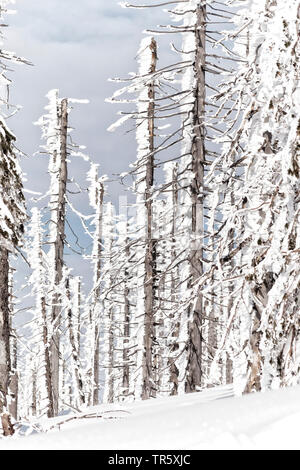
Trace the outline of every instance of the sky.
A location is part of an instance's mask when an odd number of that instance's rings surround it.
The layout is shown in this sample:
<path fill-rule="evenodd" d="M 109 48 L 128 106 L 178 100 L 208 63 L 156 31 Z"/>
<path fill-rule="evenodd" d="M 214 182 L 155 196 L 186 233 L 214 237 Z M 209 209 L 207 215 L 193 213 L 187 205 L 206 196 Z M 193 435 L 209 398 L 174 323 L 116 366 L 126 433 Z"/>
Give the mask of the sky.
<path fill-rule="evenodd" d="M 87 152 L 93 160 L 100 164 L 102 173 L 110 175 L 126 171 L 129 162 L 135 160 L 135 143 L 134 134 L 128 135 L 123 131 L 113 134 L 107 132 L 107 128 L 116 118 L 117 106 L 105 102 L 105 98 L 111 96 L 118 86 L 107 79 L 115 77 L 126 77 L 130 71 L 136 71 L 135 57 L 144 29 L 160 22 L 161 9 L 135 10 L 121 8 L 116 0 L 16 0 L 17 14 L 6 16 L 10 26 L 6 32 L 5 49 L 11 50 L 31 61 L 35 66 L 14 66 L 14 71 L 9 75 L 13 82 L 10 93 L 12 103 L 20 105 L 24 108 L 18 115 L 10 119 L 8 123 L 18 138 L 18 146 L 30 157 L 22 159 L 22 167 L 28 176 L 28 182 L 32 190 L 43 191 L 47 183 L 45 158 L 31 156 L 38 150 L 40 143 L 40 129 L 32 125 L 43 113 L 43 109 L 47 102 L 45 96 L 50 89 L 59 88 L 61 97 L 86 98 L 91 102 L 87 105 L 76 105 L 70 117 L 70 125 L 75 128 L 73 136 L 76 142 L 87 146 Z M 112 198 L 115 198 L 119 190 L 118 185 L 111 185 Z M 72 169 L 76 174 L 76 163 Z"/>
<path fill-rule="evenodd" d="M 23 107 L 16 115 L 7 120 L 7 124 L 17 137 L 17 145 L 27 156 L 21 157 L 21 165 L 25 178 L 25 190 L 46 193 L 50 181 L 47 172 L 48 160 L 46 156 L 35 155 L 41 144 L 41 129 L 33 125 L 43 113 L 48 101 L 45 97 L 49 90 L 56 88 L 60 89 L 60 96 L 89 100 L 89 104 L 75 104 L 70 116 L 70 124 L 74 129 L 72 136 L 76 143 L 86 146 L 86 152 L 100 167 L 101 174 L 106 174 L 112 179 L 117 179 L 114 175 L 128 170 L 128 165 L 136 159 L 136 145 L 134 132 L 127 134 L 125 129 L 120 129 L 114 134 L 107 132 L 107 128 L 118 118 L 119 107 L 104 101 L 121 86 L 108 80 L 114 77 L 128 77 L 128 73 L 138 70 L 135 58 L 144 30 L 166 21 L 169 15 L 162 13 L 162 9 L 137 10 L 121 8 L 117 0 L 16 0 L 13 8 L 18 12 L 13 15 L 7 15 L 5 19 L 9 27 L 4 30 L 5 37 L 4 49 L 12 51 L 32 62 L 33 66 L 12 64 L 12 70 L 8 75 L 12 82 L 10 89 L 10 103 Z M 90 264 L 69 252 L 67 256 L 67 264 L 73 268 L 73 274 L 82 275 L 87 287 L 91 284 L 92 274 Z M 85 175 L 88 168 L 77 159 L 68 164 L 70 173 L 85 187 Z M 109 196 L 118 207 L 118 197 L 122 190 L 118 182 L 109 184 L 108 189 Z M 78 221 L 71 213 L 69 219 L 73 229 L 83 238 L 83 244 L 86 248 L 90 242 L 83 235 Z M 78 198 L 74 205 L 84 213 L 90 213 L 86 198 Z M 25 276 L 24 265 L 17 268 L 17 284 L 22 283 Z M 29 211 L 31 205 L 30 194 L 26 193 Z"/>

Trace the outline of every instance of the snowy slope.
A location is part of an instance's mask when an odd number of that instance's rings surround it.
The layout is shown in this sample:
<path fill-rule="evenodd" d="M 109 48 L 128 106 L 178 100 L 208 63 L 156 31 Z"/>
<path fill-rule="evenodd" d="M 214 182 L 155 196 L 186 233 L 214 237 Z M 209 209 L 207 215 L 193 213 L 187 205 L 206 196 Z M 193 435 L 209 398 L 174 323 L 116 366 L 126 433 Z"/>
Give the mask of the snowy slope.
<path fill-rule="evenodd" d="M 0 449 L 112 449 L 117 450 L 130 449 L 134 450 L 147 449 L 159 450 L 170 449 L 300 449 L 300 435 L 299 431 L 300 415 L 300 387 L 246 396 L 223 398 L 231 394 L 230 387 L 196 394 L 158 399 L 124 406 L 101 406 L 87 410 L 86 414 L 96 413 L 104 418 L 74 419 L 74 414 L 38 423 L 44 430 L 54 426 L 52 430 L 23 437 L 16 436 L 0 440 Z M 56 424 L 72 418 L 69 422 L 60 425 L 60 431 Z"/>

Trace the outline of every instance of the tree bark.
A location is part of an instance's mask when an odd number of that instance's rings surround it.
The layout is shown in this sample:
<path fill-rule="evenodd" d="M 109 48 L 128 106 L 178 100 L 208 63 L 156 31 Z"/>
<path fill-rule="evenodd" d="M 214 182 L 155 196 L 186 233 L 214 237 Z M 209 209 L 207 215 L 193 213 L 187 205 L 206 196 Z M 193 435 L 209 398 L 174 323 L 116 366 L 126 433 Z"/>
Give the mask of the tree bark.
<path fill-rule="evenodd" d="M 73 314 L 71 306 L 69 306 L 68 311 L 68 323 L 69 337 L 71 348 L 71 354 L 73 365 L 73 373 L 74 371 L 76 385 L 79 398 L 79 406 L 83 406 L 85 402 L 85 398 L 83 390 L 83 383 L 81 373 L 81 368 L 79 358 L 79 354 L 78 347 L 76 343 L 76 336 L 73 319 Z M 66 287 L 67 297 L 70 303 L 71 298 L 70 291 L 70 282 L 68 277 L 66 283 Z"/>
<path fill-rule="evenodd" d="M 153 205 L 152 196 L 154 179 L 155 123 L 155 88 L 154 81 L 148 85 L 148 96 L 149 100 L 148 113 L 149 151 L 146 166 L 146 179 L 145 202 L 147 218 L 146 227 L 146 251 L 144 263 L 145 265 L 145 279 L 144 284 L 145 306 L 144 331 L 143 385 L 142 394 L 142 399 L 146 399 L 155 396 L 155 392 L 153 376 L 153 349 L 154 327 L 154 295 L 155 273 L 155 243 L 153 239 L 152 229 L 153 215 Z M 156 69 L 157 59 L 157 46 L 156 42 L 153 38 L 150 47 L 152 55 L 151 67 L 149 73 L 154 73 Z"/>
<path fill-rule="evenodd" d="M 59 330 L 60 326 L 61 306 L 61 297 L 58 291 L 63 277 L 65 230 L 66 202 L 67 168 L 67 142 L 68 120 L 68 100 L 64 98 L 61 102 L 60 113 L 60 137 L 61 141 L 60 156 L 61 160 L 58 178 L 59 178 L 59 186 L 57 206 L 57 215 L 56 238 L 54 243 L 55 249 L 55 291 L 53 295 L 52 312 L 52 336 L 50 349 L 51 355 L 51 377 L 53 409 L 54 416 L 58 414 L 59 408 L 59 351 L 60 335 Z"/>
<path fill-rule="evenodd" d="M 122 385 L 123 389 L 123 395 L 128 397 L 129 389 L 129 376 L 130 372 L 129 361 L 129 352 L 128 347 L 130 335 L 130 315 L 129 296 L 130 292 L 128 284 L 128 275 L 129 277 L 128 269 L 125 269 L 125 277 L 124 300 L 124 338 L 123 361 L 123 381 Z M 126 259 L 129 260 L 130 255 L 130 251 L 128 243 L 129 243 L 129 239 L 127 237 L 125 241 L 126 247 L 125 251 L 126 255 Z"/>
<path fill-rule="evenodd" d="M 43 326 L 42 330 L 44 349 L 45 371 L 46 390 L 47 396 L 48 404 L 47 417 L 54 417 L 54 409 L 52 389 L 51 370 L 50 352 L 49 347 L 49 339 L 48 328 L 46 308 L 46 298 L 42 296 L 41 303 L 41 311 Z"/>
<path fill-rule="evenodd" d="M 3 431 L 3 435 L 7 437 L 8 436 L 12 436 L 15 432 L 13 426 L 11 422 L 11 418 L 9 414 L 3 414 L 1 417 L 2 427 Z"/>
<path fill-rule="evenodd" d="M 95 272 L 95 283 L 97 287 L 95 291 L 94 304 L 96 306 L 100 296 L 100 282 L 101 276 L 103 240 L 103 211 L 104 191 L 104 187 L 102 183 L 100 183 L 97 189 L 97 193 L 98 217 L 98 233 L 96 234 L 97 240 L 96 242 L 97 244 L 96 252 L 97 260 Z M 95 307 L 92 313 L 92 322 L 94 322 L 94 343 L 93 374 L 93 405 L 99 404 L 100 375 L 99 363 L 100 349 L 100 341 L 99 318 L 95 318 Z"/>
<path fill-rule="evenodd" d="M 9 384 L 11 367 L 10 344 L 10 322 L 9 299 L 9 254 L 7 249 L 0 247 L 0 264 L 1 268 L 0 273 L 0 411 L 3 433 L 4 436 L 9 436 L 14 434 L 14 430 L 11 424 L 10 415 L 5 412 L 7 407 L 7 397 L 9 388 Z"/>
<path fill-rule="evenodd" d="M 11 341 L 12 359 L 11 357 L 12 368 L 10 377 L 9 392 L 10 396 L 10 400 L 9 411 L 15 420 L 17 420 L 18 414 L 18 394 L 19 382 L 19 378 L 17 370 L 17 339 L 14 331 L 14 336 Z"/>
<path fill-rule="evenodd" d="M 175 353 L 179 350 L 178 337 L 179 339 L 180 323 L 179 318 L 175 318 L 174 313 L 171 318 L 174 319 L 175 324 L 173 326 L 172 343 L 170 353 L 171 351 L 171 357 L 168 362 L 170 369 L 171 395 L 178 395 L 178 384 L 179 370 L 176 364 L 175 357 Z M 173 169 L 172 176 L 172 227 L 171 231 L 172 241 L 172 251 L 171 255 L 172 263 L 174 263 L 176 259 L 176 226 L 178 206 L 178 165 L 177 163 Z M 178 282 L 178 272 L 176 267 L 174 271 L 174 268 L 171 273 L 171 299 L 173 304 L 176 305 L 177 298 L 176 293 L 176 282 Z"/>
<path fill-rule="evenodd" d="M 203 273 L 203 244 L 204 222 L 203 190 L 204 180 L 204 167 L 205 155 L 204 132 L 205 94 L 205 55 L 206 7 L 204 4 L 197 7 L 197 22 L 195 26 L 196 44 L 195 65 L 194 63 L 196 81 L 195 96 L 195 103 L 193 113 L 193 132 L 195 135 L 192 146 L 192 170 L 194 177 L 191 187 L 192 207 L 192 243 L 194 244 L 189 259 L 192 284 L 196 283 Z M 185 387 L 186 392 L 194 392 L 201 386 L 202 376 L 202 335 L 201 330 L 202 326 L 203 304 L 201 292 L 198 292 L 195 308 L 190 307 L 189 312 L 189 339 L 187 347 L 188 351 L 188 360 Z"/>

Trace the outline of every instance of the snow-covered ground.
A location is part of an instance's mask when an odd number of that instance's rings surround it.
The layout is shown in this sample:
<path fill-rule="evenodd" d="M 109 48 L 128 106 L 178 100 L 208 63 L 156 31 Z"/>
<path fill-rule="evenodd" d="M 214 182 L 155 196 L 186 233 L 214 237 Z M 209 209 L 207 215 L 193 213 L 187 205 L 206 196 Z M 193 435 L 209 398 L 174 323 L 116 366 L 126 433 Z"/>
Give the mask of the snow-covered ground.
<path fill-rule="evenodd" d="M 225 387 L 204 392 L 177 397 L 162 398 L 121 406 L 101 406 L 88 409 L 85 414 L 90 416 L 85 418 L 70 414 L 58 418 L 36 422 L 39 431 L 32 434 L 32 427 L 28 428 L 29 436 L 21 437 L 17 435 L 11 438 L 0 439 L 0 449 L 81 449 L 133 450 L 204 449 L 300 449 L 300 387 L 239 397 L 230 397 L 232 389 Z M 17 432 L 25 432 L 25 427 Z"/>

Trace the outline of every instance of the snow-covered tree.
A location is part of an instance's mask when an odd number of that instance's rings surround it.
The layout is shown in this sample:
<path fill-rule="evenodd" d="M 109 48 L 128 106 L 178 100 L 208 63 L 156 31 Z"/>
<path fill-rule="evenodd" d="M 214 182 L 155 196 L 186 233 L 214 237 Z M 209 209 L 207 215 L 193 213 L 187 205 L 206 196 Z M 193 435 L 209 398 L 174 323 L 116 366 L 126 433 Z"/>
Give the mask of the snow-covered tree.
<path fill-rule="evenodd" d="M 219 161 L 222 165 L 222 172 L 216 183 L 234 195 L 233 204 L 227 204 L 223 225 L 218 243 L 218 279 L 226 288 L 227 296 L 231 290 L 230 315 L 223 332 L 218 357 L 226 350 L 234 349 L 233 373 L 237 381 L 246 374 L 246 391 L 258 390 L 297 382 L 299 369 L 297 350 L 298 346 L 299 275 L 296 267 L 299 262 L 299 64 L 299 2 L 292 0 L 287 8 L 285 2 L 276 0 L 262 3 L 257 1 L 247 2 L 246 9 L 240 11 L 236 34 L 239 38 L 234 51 L 244 58 L 233 79 L 223 84 L 218 98 L 228 103 L 235 98 L 239 112 L 227 134 L 227 141 Z M 248 34 L 240 34 L 248 28 Z"/>
<path fill-rule="evenodd" d="M 21 174 L 14 145 L 16 139 L 5 123 L 5 119 L 2 113 L 0 115 L 0 263 L 1 267 L 0 280 L 0 415 L 6 411 L 11 364 L 10 347 L 10 325 L 9 298 L 9 254 L 19 243 L 24 230 L 24 222 L 26 218 L 24 203 L 23 187 L 22 183 Z M 5 76 L 5 71 L 7 68 L 6 61 L 15 62 L 22 61 L 12 53 L 0 50 L 1 85 L 8 86 L 10 82 Z M 11 434 L 13 431 L 5 415 L 2 415 L 2 422 L 4 434 Z M 6 0 L 1 0 L 0 5 L 1 22 L 4 16 L 8 12 L 7 8 L 11 2 Z M 6 103 L 6 98 L 1 95 L 1 104 Z"/>

